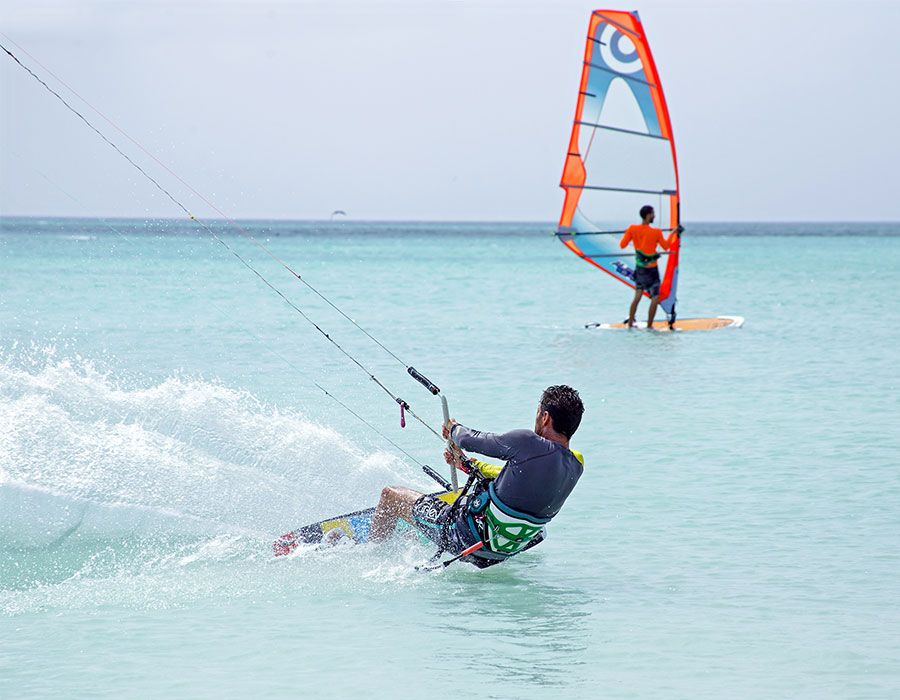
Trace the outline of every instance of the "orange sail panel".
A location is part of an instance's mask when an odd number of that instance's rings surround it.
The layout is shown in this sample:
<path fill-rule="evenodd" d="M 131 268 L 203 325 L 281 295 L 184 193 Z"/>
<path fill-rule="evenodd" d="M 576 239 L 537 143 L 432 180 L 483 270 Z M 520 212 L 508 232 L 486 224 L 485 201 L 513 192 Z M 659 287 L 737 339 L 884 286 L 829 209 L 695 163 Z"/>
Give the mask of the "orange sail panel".
<path fill-rule="evenodd" d="M 659 78 L 638 12 L 598 10 L 591 14 L 575 117 L 561 182 L 565 198 L 557 236 L 572 252 L 628 285 L 633 287 L 634 265 L 633 251 L 618 247 L 627 225 L 640 222 L 639 209 L 649 203 L 656 211 L 655 227 L 674 230 L 680 223 L 678 176 L 675 150 L 670 120 Z M 659 302 L 668 315 L 674 314 L 677 284 L 678 242 L 660 264 L 664 269 Z"/>

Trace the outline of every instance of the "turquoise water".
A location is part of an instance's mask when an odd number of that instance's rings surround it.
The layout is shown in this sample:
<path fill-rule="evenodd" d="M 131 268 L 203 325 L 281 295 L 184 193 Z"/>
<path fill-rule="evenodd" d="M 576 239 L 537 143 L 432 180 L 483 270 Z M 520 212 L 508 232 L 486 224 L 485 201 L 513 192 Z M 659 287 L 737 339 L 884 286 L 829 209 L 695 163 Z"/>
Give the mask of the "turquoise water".
<path fill-rule="evenodd" d="M 272 539 L 306 522 L 372 504 L 385 483 L 431 488 L 418 464 L 440 465 L 441 443 L 413 419 L 401 431 L 397 404 L 219 243 L 182 222 L 4 219 L 0 244 L 0 697 L 204 697 L 723 698 L 883 698 L 900 696 L 900 614 L 896 603 L 900 570 L 900 330 L 889 310 L 900 293 L 900 225 L 709 224 L 692 226 L 683 240 L 679 310 L 681 317 L 734 314 L 747 318 L 743 329 L 677 334 L 584 330 L 584 322 L 624 319 L 631 293 L 567 253 L 542 225 L 248 223 L 249 232 L 397 354 L 440 385 L 456 419 L 483 430 L 530 427 L 538 396 L 546 384 L 569 383 L 581 391 L 588 411 L 572 445 L 586 455 L 586 473 L 540 548 L 485 572 L 457 564 L 434 576 L 414 572 L 431 550 L 409 541 L 272 558 Z M 229 230 L 223 239 L 435 427 L 441 407 L 405 370 L 246 238 Z M 329 398 L 316 384 L 360 414 L 371 428 Z"/>

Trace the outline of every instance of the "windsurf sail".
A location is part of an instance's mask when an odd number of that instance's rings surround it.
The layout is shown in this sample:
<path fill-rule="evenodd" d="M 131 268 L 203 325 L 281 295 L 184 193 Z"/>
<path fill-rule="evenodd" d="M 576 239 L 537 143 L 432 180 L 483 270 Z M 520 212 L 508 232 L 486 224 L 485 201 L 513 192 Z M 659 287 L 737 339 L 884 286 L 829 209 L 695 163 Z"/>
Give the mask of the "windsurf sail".
<path fill-rule="evenodd" d="M 638 211 L 647 203 L 657 211 L 654 226 L 670 231 L 680 225 L 680 204 L 676 155 L 669 116 L 659 77 L 637 12 L 598 10 L 591 14 L 575 117 L 561 182 L 566 195 L 556 236 L 577 255 L 630 287 L 634 287 L 634 252 L 618 247 L 627 226 L 640 221 Z M 674 319 L 678 273 L 679 243 L 677 237 L 665 260 L 659 300 L 670 321 Z"/>

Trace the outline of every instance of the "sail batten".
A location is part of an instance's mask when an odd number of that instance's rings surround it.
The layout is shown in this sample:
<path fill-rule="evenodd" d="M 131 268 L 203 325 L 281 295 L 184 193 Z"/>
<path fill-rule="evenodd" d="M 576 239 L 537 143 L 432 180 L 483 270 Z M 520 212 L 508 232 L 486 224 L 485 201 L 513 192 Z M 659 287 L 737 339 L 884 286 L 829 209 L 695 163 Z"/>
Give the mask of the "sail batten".
<path fill-rule="evenodd" d="M 621 257 L 616 254 L 598 254 L 588 255 L 586 254 L 581 257 L 590 258 L 588 259 L 604 258 Z M 662 251 L 658 253 L 661 256 L 667 256 L 671 254 L 669 251 Z"/>
<path fill-rule="evenodd" d="M 639 193 L 657 195 L 666 195 L 671 193 L 671 190 L 653 190 L 645 189 L 623 188 L 585 185 L 561 185 L 561 187 L 568 188 L 578 188 L 588 190 L 593 190 L 614 192 Z"/>
<path fill-rule="evenodd" d="M 667 141 L 671 140 L 669 138 L 657 135 L 610 126 L 592 122 L 576 120 L 576 124 L 607 130 L 615 131 L 644 137 L 657 139 Z M 575 154 L 568 154 L 571 155 L 578 155 L 577 153 Z"/>
<path fill-rule="evenodd" d="M 657 211 L 654 226 L 668 231 L 680 226 L 680 198 L 674 141 L 662 87 L 638 13 L 599 9 L 592 13 L 585 48 L 577 104 L 561 182 L 565 198 L 556 236 L 574 253 L 629 286 L 633 286 L 634 251 L 620 248 L 615 234 L 640 221 L 639 209 L 648 203 Z M 678 261 L 678 243 L 667 257 L 659 259 L 663 282 L 659 301 L 667 314 L 674 311 Z"/>
<path fill-rule="evenodd" d="M 600 18 L 619 29 L 627 32 L 638 37 L 640 35 L 625 24 L 621 24 L 607 16 L 605 13 L 609 13 L 615 15 L 627 14 L 620 11 L 595 10 L 592 14 L 595 16 Z M 636 12 L 626 13 L 632 15 L 636 18 L 638 18 L 638 13 Z M 639 18 L 638 23 L 640 22 Z"/>
<path fill-rule="evenodd" d="M 585 62 L 585 65 L 611 74 L 622 79 L 634 81 L 655 88 L 657 85 L 624 73 L 619 72 L 603 66 L 588 62 Z M 608 44 L 603 44 L 599 42 L 605 46 Z"/>

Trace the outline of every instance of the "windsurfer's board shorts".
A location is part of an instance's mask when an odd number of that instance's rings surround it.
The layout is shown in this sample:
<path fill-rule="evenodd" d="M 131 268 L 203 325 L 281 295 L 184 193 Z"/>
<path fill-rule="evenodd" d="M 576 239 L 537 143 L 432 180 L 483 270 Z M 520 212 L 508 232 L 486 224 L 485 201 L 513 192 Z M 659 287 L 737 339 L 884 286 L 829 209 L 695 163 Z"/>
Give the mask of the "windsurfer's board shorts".
<path fill-rule="evenodd" d="M 660 281 L 659 272 L 656 265 L 651 267 L 637 267 L 635 271 L 635 288 L 645 291 L 651 297 L 658 296 L 660 289 Z"/>

